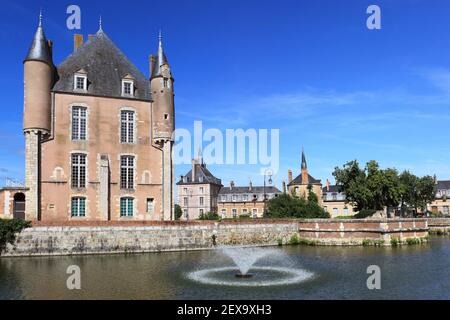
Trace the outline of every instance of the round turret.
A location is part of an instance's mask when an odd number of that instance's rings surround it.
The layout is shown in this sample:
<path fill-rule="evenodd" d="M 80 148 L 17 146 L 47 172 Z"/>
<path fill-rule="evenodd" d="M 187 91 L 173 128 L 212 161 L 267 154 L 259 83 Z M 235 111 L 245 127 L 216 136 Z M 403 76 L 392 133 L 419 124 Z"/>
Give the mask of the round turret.
<path fill-rule="evenodd" d="M 49 133 L 51 129 L 51 91 L 54 81 L 54 68 L 52 58 L 51 43 L 46 39 L 42 25 L 42 18 L 40 18 L 39 25 L 27 56 L 24 61 L 24 108 L 23 127 L 24 131 L 37 130 L 45 133 Z"/>
<path fill-rule="evenodd" d="M 153 102 L 153 116 L 154 138 L 155 141 L 162 140 L 167 140 L 174 141 L 172 136 L 175 129 L 174 108 L 174 80 L 166 57 L 163 50 L 161 35 L 159 41 L 159 47 L 157 56 L 151 60 L 152 67 L 150 83 Z"/>

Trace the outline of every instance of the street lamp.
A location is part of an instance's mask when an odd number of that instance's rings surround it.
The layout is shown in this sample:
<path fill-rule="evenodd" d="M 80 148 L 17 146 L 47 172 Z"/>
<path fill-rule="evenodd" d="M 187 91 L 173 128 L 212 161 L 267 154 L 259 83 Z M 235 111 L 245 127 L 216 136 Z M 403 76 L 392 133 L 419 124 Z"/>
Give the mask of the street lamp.
<path fill-rule="evenodd" d="M 264 170 L 264 185 L 263 189 L 264 195 L 264 200 L 263 198 L 264 204 L 263 214 L 265 217 L 266 213 L 266 202 L 267 198 L 266 191 L 266 179 L 267 175 L 269 177 L 268 184 L 271 185 L 272 185 L 272 170 L 267 168 L 267 169 Z"/>

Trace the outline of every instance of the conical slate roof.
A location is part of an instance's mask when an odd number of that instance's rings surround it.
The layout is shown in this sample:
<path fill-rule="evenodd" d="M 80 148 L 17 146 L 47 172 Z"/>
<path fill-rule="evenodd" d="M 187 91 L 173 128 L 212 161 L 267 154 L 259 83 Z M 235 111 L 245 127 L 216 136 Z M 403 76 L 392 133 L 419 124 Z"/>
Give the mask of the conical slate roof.
<path fill-rule="evenodd" d="M 128 59 L 116 46 L 106 34 L 100 28 L 100 31 L 79 48 L 57 67 L 57 71 L 59 79 L 55 85 L 52 91 L 70 93 L 74 92 L 74 75 L 81 70 L 87 73 L 88 83 L 88 87 L 87 94 L 92 95 L 110 97 L 122 97 L 122 79 L 128 76 L 135 80 L 135 99 L 151 101 L 150 84 L 146 78 Z"/>
<path fill-rule="evenodd" d="M 51 50 L 45 35 L 42 25 L 42 20 L 40 20 L 39 25 L 35 34 L 34 38 L 24 62 L 29 61 L 41 61 L 53 66 Z"/>
<path fill-rule="evenodd" d="M 159 37 L 159 43 L 158 52 L 155 63 L 154 68 L 153 67 L 151 78 L 155 78 L 156 77 L 161 76 L 161 67 L 166 64 L 168 65 L 168 61 L 163 49 L 162 40 L 161 34 Z"/>

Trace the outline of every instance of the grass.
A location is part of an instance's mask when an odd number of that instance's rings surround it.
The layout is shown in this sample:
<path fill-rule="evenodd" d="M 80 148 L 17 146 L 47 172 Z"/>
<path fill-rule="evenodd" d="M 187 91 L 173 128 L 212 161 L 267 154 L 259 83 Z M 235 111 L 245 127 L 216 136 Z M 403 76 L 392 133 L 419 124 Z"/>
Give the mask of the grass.
<path fill-rule="evenodd" d="M 385 242 L 384 240 L 373 240 L 365 239 L 362 241 L 362 245 L 365 246 L 375 246 L 377 247 L 382 246 L 386 243 Z"/>

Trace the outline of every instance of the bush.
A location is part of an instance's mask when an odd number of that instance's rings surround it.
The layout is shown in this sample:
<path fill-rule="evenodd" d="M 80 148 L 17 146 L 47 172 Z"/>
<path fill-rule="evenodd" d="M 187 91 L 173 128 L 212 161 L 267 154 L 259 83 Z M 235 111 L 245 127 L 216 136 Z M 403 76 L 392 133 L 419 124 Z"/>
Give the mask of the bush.
<path fill-rule="evenodd" d="M 298 235 L 297 234 L 293 234 L 289 241 L 290 246 L 291 245 L 298 245 L 300 244 L 300 240 Z"/>
<path fill-rule="evenodd" d="M 7 243 L 13 244 L 12 243 L 14 242 L 16 233 L 20 233 L 23 229 L 31 227 L 31 223 L 23 220 L 14 219 L 10 220 L 4 220 L 0 219 L 0 253 L 1 255 L 1 251 L 5 248 Z"/>
<path fill-rule="evenodd" d="M 407 240 L 406 238 L 406 243 L 409 245 L 415 245 L 420 244 L 422 243 L 420 239 L 416 238 L 408 238 Z"/>
<path fill-rule="evenodd" d="M 370 217 L 376 213 L 376 210 L 370 209 L 364 209 L 359 212 L 359 213 L 354 216 L 355 219 L 365 219 L 369 217 Z"/>
<path fill-rule="evenodd" d="M 315 201 L 314 197 L 310 197 L 310 200 L 293 196 L 287 194 L 283 194 L 268 201 L 267 206 L 267 212 L 265 217 L 270 218 L 330 218 L 330 215 Z"/>
<path fill-rule="evenodd" d="M 392 246 L 394 247 L 399 245 L 400 243 L 399 239 L 397 238 L 392 238 L 390 242 L 391 242 L 391 246 Z"/>
<path fill-rule="evenodd" d="M 249 214 L 243 214 L 239 216 L 239 219 L 243 220 L 250 219 L 251 219 L 251 218 Z"/>
<path fill-rule="evenodd" d="M 200 215 L 199 220 L 212 220 L 210 221 L 220 220 L 220 218 L 218 214 L 214 212 L 208 212 L 208 213 Z"/>
<path fill-rule="evenodd" d="M 176 204 L 174 209 L 175 215 L 175 220 L 180 220 L 180 217 L 181 219 L 183 213 L 182 209 L 180 205 Z"/>

